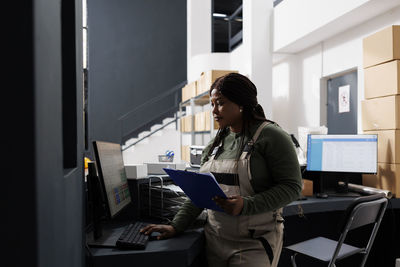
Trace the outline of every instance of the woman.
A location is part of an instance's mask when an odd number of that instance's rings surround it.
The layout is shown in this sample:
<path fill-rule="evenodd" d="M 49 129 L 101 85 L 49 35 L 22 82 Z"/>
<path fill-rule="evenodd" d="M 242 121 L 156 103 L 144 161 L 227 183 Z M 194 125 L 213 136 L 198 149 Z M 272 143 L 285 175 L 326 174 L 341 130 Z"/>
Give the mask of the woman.
<path fill-rule="evenodd" d="M 220 127 L 215 137 L 203 152 L 200 172 L 212 172 L 229 199 L 215 197 L 214 201 L 226 212 L 207 210 L 207 221 L 205 225 L 206 247 L 208 266 L 277 266 L 282 246 L 283 226 L 282 207 L 298 198 L 301 190 L 301 178 L 300 169 L 294 147 L 289 135 L 282 130 L 276 123 L 266 119 L 262 108 L 257 101 L 257 91 L 255 85 L 245 76 L 235 73 L 231 73 L 217 79 L 210 88 L 211 103 L 213 115 Z M 161 233 L 160 238 L 167 238 L 183 231 L 198 217 L 202 210 L 194 205 L 191 201 L 187 201 L 176 215 L 170 225 L 150 225 L 142 230 L 147 234 L 156 231 Z"/>

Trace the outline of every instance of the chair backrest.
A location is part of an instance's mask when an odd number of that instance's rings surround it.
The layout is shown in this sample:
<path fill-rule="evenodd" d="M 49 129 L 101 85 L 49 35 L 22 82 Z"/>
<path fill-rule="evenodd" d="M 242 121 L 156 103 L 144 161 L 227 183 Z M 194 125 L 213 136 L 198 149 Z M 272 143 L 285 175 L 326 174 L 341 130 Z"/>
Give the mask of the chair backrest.
<path fill-rule="evenodd" d="M 346 238 L 348 231 L 352 230 L 359 227 L 369 224 L 374 223 L 373 231 L 372 229 L 369 240 L 366 246 L 363 250 L 364 252 L 364 256 L 362 262 L 360 266 L 364 266 L 378 230 L 386 208 L 388 201 L 384 194 L 374 194 L 374 195 L 359 197 L 353 200 L 353 201 L 348 207 L 345 213 L 346 222 L 342 230 L 336 249 L 330 262 L 328 266 L 334 266 L 337 257 L 343 243 Z"/>
<path fill-rule="evenodd" d="M 342 230 L 342 234 L 346 230 L 348 231 L 369 224 L 378 222 L 382 217 L 387 205 L 387 200 L 384 194 L 373 194 L 375 195 L 364 196 L 356 198 L 352 202 L 348 207 L 345 214 L 346 222 Z"/>

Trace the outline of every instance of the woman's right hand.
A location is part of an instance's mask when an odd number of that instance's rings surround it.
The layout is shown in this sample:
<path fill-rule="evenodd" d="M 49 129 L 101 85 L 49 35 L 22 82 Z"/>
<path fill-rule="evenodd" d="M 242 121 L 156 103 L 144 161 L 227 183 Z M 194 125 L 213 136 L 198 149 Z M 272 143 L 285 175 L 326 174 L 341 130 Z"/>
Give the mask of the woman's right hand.
<path fill-rule="evenodd" d="M 146 235 L 150 235 L 153 232 L 159 232 L 160 234 L 157 238 L 158 240 L 165 239 L 172 237 L 175 235 L 176 235 L 176 231 L 174 227 L 170 225 L 165 225 L 157 224 L 159 225 L 154 224 L 150 224 L 140 230 L 140 232 L 146 234 Z"/>

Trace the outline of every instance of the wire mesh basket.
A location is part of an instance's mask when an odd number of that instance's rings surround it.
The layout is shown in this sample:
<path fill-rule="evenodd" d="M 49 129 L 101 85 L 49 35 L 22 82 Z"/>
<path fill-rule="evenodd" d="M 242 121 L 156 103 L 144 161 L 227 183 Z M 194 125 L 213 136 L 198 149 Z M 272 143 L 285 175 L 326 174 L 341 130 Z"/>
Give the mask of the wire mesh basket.
<path fill-rule="evenodd" d="M 175 155 L 170 156 L 164 155 L 158 155 L 158 158 L 159 162 L 173 162 L 174 156 Z"/>

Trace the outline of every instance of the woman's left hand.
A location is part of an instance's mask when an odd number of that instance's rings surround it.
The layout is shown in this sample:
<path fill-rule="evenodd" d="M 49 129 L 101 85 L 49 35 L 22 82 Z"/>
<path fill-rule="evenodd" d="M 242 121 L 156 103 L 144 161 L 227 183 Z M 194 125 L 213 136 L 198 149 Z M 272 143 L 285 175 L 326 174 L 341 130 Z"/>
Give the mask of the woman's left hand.
<path fill-rule="evenodd" d="M 226 199 L 217 196 L 213 198 L 213 199 L 217 205 L 223 209 L 227 214 L 233 215 L 235 216 L 240 214 L 243 208 L 244 204 L 243 198 L 241 196 L 237 195 L 238 196 L 232 196 Z"/>

